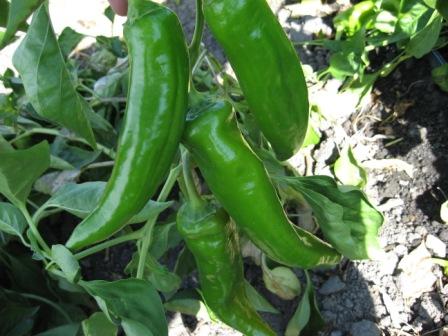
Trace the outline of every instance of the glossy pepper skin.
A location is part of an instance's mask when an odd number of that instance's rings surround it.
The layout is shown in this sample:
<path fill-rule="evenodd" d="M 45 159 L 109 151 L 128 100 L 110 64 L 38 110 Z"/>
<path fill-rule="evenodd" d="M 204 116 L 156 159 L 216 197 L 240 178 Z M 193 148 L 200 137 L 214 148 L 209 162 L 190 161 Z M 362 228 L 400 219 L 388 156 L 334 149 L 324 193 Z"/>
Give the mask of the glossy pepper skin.
<path fill-rule="evenodd" d="M 250 109 L 259 127 L 272 146 L 279 160 L 286 160 L 295 154 L 299 149 L 306 135 L 309 115 L 309 108 L 307 88 L 300 62 L 294 48 L 265 0 L 205 0 L 203 8 L 206 22 L 214 36 L 224 50 L 234 70 Z"/>
<path fill-rule="evenodd" d="M 187 202 L 180 209 L 177 216 L 177 227 L 179 232 L 184 239 L 188 248 L 194 256 L 198 269 L 201 291 L 206 303 L 221 321 L 249 336 L 276 336 L 275 332 L 264 322 L 248 301 L 245 290 L 243 270 L 243 262 L 240 254 L 236 228 L 224 210 L 209 203 L 202 202 L 198 207 Z"/>
<path fill-rule="evenodd" d="M 216 101 L 205 107 L 200 111 L 189 114 L 183 138 L 183 142 L 193 156 L 207 184 L 219 202 L 254 243 L 272 259 L 288 266 L 307 269 L 319 265 L 339 263 L 340 255 L 329 245 L 310 233 L 293 225 L 286 216 L 276 192 L 262 163 L 244 140 L 235 121 L 231 105 L 224 101 Z"/>
<path fill-rule="evenodd" d="M 124 123 L 120 137 L 116 159 L 112 174 L 99 204 L 94 211 L 77 226 L 66 244 L 70 248 L 75 250 L 106 239 L 125 226 L 129 219 L 139 211 L 153 195 L 164 178 L 177 151 L 184 125 L 188 99 L 189 63 L 187 48 L 181 26 L 177 17 L 172 11 L 160 5 L 144 0 L 130 0 L 128 21 L 125 26 L 124 35 L 129 50 L 130 74 L 128 97 Z"/>

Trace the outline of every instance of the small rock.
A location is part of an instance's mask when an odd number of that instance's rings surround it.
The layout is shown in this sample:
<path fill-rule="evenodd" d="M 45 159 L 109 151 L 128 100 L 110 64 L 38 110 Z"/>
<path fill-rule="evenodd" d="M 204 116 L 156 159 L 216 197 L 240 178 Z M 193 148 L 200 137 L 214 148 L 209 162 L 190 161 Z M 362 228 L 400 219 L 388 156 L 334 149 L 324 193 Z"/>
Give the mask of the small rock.
<path fill-rule="evenodd" d="M 439 238 L 443 241 L 448 242 L 448 230 L 442 230 L 439 234 Z"/>
<path fill-rule="evenodd" d="M 343 336 L 343 333 L 341 331 L 337 330 L 336 331 L 332 331 L 330 335 L 331 336 Z"/>
<path fill-rule="evenodd" d="M 415 233 L 410 233 L 407 238 L 408 241 L 412 247 L 416 247 L 421 244 L 422 239 L 423 238 L 419 235 Z"/>
<path fill-rule="evenodd" d="M 399 256 L 403 256 L 407 254 L 408 252 L 408 251 L 405 245 L 400 245 L 402 244 L 395 246 L 394 252 Z"/>
<path fill-rule="evenodd" d="M 446 257 L 446 244 L 440 240 L 440 239 L 433 235 L 429 234 L 426 238 L 426 246 L 431 252 L 432 250 L 433 255 L 437 257 L 444 258 Z"/>
<path fill-rule="evenodd" d="M 291 13 L 289 10 L 282 8 L 281 8 L 278 13 L 278 19 L 281 25 L 284 27 L 290 17 Z"/>
<path fill-rule="evenodd" d="M 436 324 L 442 321 L 444 316 L 444 312 L 443 308 L 441 304 L 434 295 L 425 295 L 422 299 L 422 301 L 418 311 L 419 314 L 424 320 L 431 321 Z"/>
<path fill-rule="evenodd" d="M 341 281 L 339 277 L 337 276 L 331 276 L 322 286 L 319 290 L 319 293 L 323 295 L 328 295 L 336 293 L 344 289 L 345 287 L 345 283 Z"/>
<path fill-rule="evenodd" d="M 381 261 L 381 265 L 380 270 L 382 274 L 387 275 L 392 275 L 394 272 L 398 263 L 399 259 L 397 255 L 393 252 L 390 252 L 385 254 L 385 255 Z"/>
<path fill-rule="evenodd" d="M 353 324 L 350 330 L 351 335 L 354 336 L 381 336 L 381 332 L 376 324 L 371 321 L 367 320 L 361 320 L 361 321 L 354 323 Z"/>

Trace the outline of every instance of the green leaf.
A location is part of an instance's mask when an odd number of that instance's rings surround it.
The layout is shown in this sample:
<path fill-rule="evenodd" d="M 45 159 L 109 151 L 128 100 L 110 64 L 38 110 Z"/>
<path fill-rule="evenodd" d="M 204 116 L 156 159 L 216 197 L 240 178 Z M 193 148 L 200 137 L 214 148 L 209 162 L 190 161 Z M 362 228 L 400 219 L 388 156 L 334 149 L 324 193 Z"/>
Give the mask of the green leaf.
<path fill-rule="evenodd" d="M 448 201 L 445 201 L 441 206 L 440 212 L 440 216 L 442 220 L 444 223 L 448 223 Z"/>
<path fill-rule="evenodd" d="M 82 219 L 92 212 L 100 200 L 106 186 L 106 182 L 96 181 L 98 182 L 88 182 L 80 184 L 67 184 L 62 187 L 42 206 L 41 211 L 48 208 L 60 208 Z M 140 223 L 145 221 L 156 213 L 160 213 L 172 205 L 172 202 L 157 202 L 150 200 L 140 212 L 131 218 L 129 224 Z"/>
<path fill-rule="evenodd" d="M 93 296 L 104 313 L 113 319 L 122 324 L 122 327 L 130 330 L 134 326 L 138 325 L 154 335 L 167 336 L 168 334 L 166 319 L 164 309 L 158 293 L 148 281 L 131 278 L 112 282 L 103 281 L 99 280 L 80 283 L 87 291 L 91 295 Z M 148 333 L 143 333 L 139 335 L 148 335 Z M 133 333 L 129 335 L 137 335 Z"/>
<path fill-rule="evenodd" d="M 115 324 L 112 323 L 103 312 L 96 312 L 87 319 L 82 322 L 82 329 L 85 336 L 113 336 L 117 335 L 118 329 Z"/>
<path fill-rule="evenodd" d="M 81 269 L 77 260 L 71 252 L 64 246 L 59 244 L 52 246 L 52 258 L 61 269 L 65 275 L 68 281 L 75 283 L 79 280 L 81 274 L 80 273 Z"/>
<path fill-rule="evenodd" d="M 0 50 L 12 41 L 17 31 L 24 25 L 26 20 L 32 13 L 44 0 L 12 0 L 10 4 L 6 29 L 0 44 Z M 2 5 L 2 9 L 4 8 Z"/>
<path fill-rule="evenodd" d="M 365 186 L 367 182 L 367 174 L 364 168 L 360 166 L 353 153 L 351 146 L 348 145 L 341 151 L 340 156 L 337 160 L 334 165 L 334 171 L 336 176 L 342 184 L 356 186 L 361 188 Z"/>
<path fill-rule="evenodd" d="M 0 202 L 0 231 L 4 232 L 8 234 L 16 236 L 21 237 L 24 231 L 27 226 L 27 223 L 25 218 L 19 209 L 18 209 L 13 205 L 9 203 Z"/>
<path fill-rule="evenodd" d="M 408 53 L 417 58 L 421 58 L 432 50 L 437 42 L 441 31 L 442 25 L 442 16 L 436 11 L 434 11 L 433 14 L 427 24 L 423 29 L 419 31 L 412 37 L 407 45 L 406 50 Z"/>
<path fill-rule="evenodd" d="M 144 279 L 148 280 L 159 291 L 164 293 L 168 293 L 176 291 L 180 287 L 181 283 L 181 279 L 176 273 L 170 272 L 166 266 L 161 264 L 149 253 L 145 261 L 144 272 Z M 125 272 L 129 274 L 135 275 L 138 267 L 139 253 L 135 252 L 132 259 L 126 267 Z"/>
<path fill-rule="evenodd" d="M 38 114 L 75 132 L 86 140 L 94 149 L 96 144 L 92 129 L 87 118 L 87 104 L 83 103 L 83 99 L 76 91 L 71 81 L 71 77 L 65 65 L 65 61 L 53 30 L 45 3 L 39 7 L 34 16 L 26 36 L 17 49 L 13 57 L 13 63 L 21 75 L 27 96 Z"/>
<path fill-rule="evenodd" d="M 392 13 L 389 11 L 383 10 L 378 13 L 373 21 L 373 25 L 374 29 L 387 34 L 393 34 L 395 31 L 398 18 Z"/>
<path fill-rule="evenodd" d="M 448 92 L 448 64 L 445 63 L 433 69 L 431 73 L 432 75 L 433 80 L 443 91 Z"/>
<path fill-rule="evenodd" d="M 122 327 L 124 331 L 127 336 L 137 336 L 144 335 L 153 336 L 154 334 L 145 326 L 137 321 L 125 318 L 122 321 Z"/>
<path fill-rule="evenodd" d="M 288 323 L 285 333 L 285 336 L 315 336 L 323 328 L 325 324 L 317 305 L 313 286 L 307 271 L 305 272 L 307 283 L 303 295 L 293 316 Z"/>
<path fill-rule="evenodd" d="M 302 148 L 305 148 L 309 146 L 313 146 L 319 144 L 321 139 L 321 136 L 313 125 L 313 124 L 311 121 L 308 125 L 307 132 L 304 141 L 302 145 Z"/>
<path fill-rule="evenodd" d="M 334 248 L 347 257 L 353 260 L 371 258 L 376 260 L 382 253 L 378 237 L 378 232 L 383 222 L 383 216 L 370 203 L 364 193 L 355 187 L 343 186 L 338 186 L 333 179 L 327 176 L 309 176 L 307 177 L 274 177 L 280 184 L 290 188 L 304 198 L 311 208 L 316 219 L 326 239 L 332 244 Z M 297 201 L 302 202 L 301 198 Z"/>
<path fill-rule="evenodd" d="M 113 22 L 115 17 L 115 13 L 111 7 L 112 6 L 109 6 L 105 9 L 104 14 L 113 24 Z"/>
<path fill-rule="evenodd" d="M 436 8 L 439 12 L 445 19 L 446 20 L 448 20 L 448 2 L 445 0 L 437 0 L 436 7 Z"/>
<path fill-rule="evenodd" d="M 279 314 L 280 312 L 267 301 L 250 283 L 245 280 L 244 280 L 246 295 L 251 304 L 257 311 L 270 313 L 275 314 Z"/>
<path fill-rule="evenodd" d="M 161 258 L 169 249 L 173 248 L 179 244 L 182 239 L 178 232 L 176 228 L 176 222 L 172 222 L 170 223 L 162 224 L 154 226 L 154 239 L 151 244 L 150 253 L 155 259 Z"/>
<path fill-rule="evenodd" d="M 61 51 L 65 58 L 68 56 L 84 37 L 84 35 L 82 34 L 77 32 L 70 27 L 66 27 L 61 33 L 59 36 L 58 41 Z"/>
<path fill-rule="evenodd" d="M 80 324 L 78 323 L 72 323 L 74 324 L 69 324 L 57 327 L 46 331 L 35 335 L 36 336 L 75 336 L 77 335 L 80 328 Z"/>
<path fill-rule="evenodd" d="M 188 290 L 177 292 L 170 301 L 163 303 L 166 310 L 174 312 L 178 312 L 206 320 L 210 320 L 209 312 L 206 306 L 202 301 L 200 297 L 196 291 Z"/>
<path fill-rule="evenodd" d="M 28 149 L 12 151 L 8 150 L 0 152 L 1 157 L 0 164 L 0 192 L 14 204 L 19 207 L 24 205 L 34 182 L 50 165 L 50 156 L 48 143 L 44 141 Z"/>
<path fill-rule="evenodd" d="M 0 0 L 0 27 L 6 27 L 7 23 L 9 8 L 9 2 L 6 0 Z M 3 38 L 0 38 L 0 43 L 2 39 Z"/>
<path fill-rule="evenodd" d="M 51 151 L 52 155 L 56 156 L 62 159 L 67 162 L 75 168 L 80 169 L 95 161 L 98 157 L 100 155 L 100 151 L 90 151 L 73 146 L 68 145 L 66 140 L 61 138 L 57 138 L 51 146 Z"/>

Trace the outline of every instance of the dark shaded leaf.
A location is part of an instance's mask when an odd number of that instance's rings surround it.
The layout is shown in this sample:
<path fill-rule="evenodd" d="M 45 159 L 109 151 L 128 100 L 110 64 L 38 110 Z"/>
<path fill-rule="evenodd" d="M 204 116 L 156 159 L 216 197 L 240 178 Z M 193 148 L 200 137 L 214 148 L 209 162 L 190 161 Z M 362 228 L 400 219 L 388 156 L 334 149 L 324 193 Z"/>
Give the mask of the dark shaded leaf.
<path fill-rule="evenodd" d="M 285 333 L 285 336 L 315 336 L 323 328 L 325 324 L 318 308 L 313 286 L 307 271 L 305 271 L 307 283 L 303 295 L 293 316 L 288 323 Z"/>
<path fill-rule="evenodd" d="M 122 327 L 132 331 L 136 328 L 143 333 L 137 334 L 131 333 L 131 335 L 153 335 L 168 336 L 168 331 L 164 309 L 158 293 L 148 281 L 131 278 L 112 282 L 98 281 L 81 282 L 80 284 L 86 289 L 89 294 L 93 296 L 104 313 L 114 320 L 122 324 Z"/>
<path fill-rule="evenodd" d="M 72 323 L 74 324 L 69 324 L 57 327 L 46 331 L 35 335 L 36 336 L 75 336 L 77 335 L 80 328 L 80 324 L 78 323 Z"/>
<path fill-rule="evenodd" d="M 118 330 L 117 326 L 111 322 L 103 312 L 96 312 L 87 319 L 82 322 L 82 329 L 85 336 L 114 336 L 117 334 Z"/>

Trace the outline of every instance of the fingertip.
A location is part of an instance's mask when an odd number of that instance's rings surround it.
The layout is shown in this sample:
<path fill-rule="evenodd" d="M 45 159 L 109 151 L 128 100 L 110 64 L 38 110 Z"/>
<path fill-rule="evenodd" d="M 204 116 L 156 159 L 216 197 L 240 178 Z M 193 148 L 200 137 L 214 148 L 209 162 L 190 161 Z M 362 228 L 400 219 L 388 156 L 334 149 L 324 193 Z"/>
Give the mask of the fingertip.
<path fill-rule="evenodd" d="M 112 8 L 116 14 L 122 16 L 127 16 L 128 4 L 127 0 L 109 0 L 109 2 Z"/>

